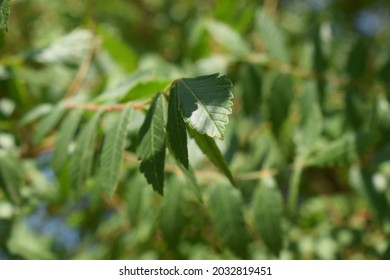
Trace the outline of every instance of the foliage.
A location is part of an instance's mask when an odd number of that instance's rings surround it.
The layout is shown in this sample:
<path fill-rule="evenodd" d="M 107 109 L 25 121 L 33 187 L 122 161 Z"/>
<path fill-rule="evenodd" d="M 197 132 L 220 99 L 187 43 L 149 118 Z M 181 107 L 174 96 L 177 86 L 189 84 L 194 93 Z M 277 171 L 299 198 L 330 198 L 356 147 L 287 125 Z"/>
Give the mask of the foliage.
<path fill-rule="evenodd" d="M 89 1 L 88 5 L 75 0 L 63 2 L 2 0 L 0 7 L 0 258 L 13 259 L 287 259 L 389 259 L 390 218 L 388 182 L 390 178 L 390 56 L 385 46 L 390 44 L 388 19 L 377 11 L 390 9 L 388 4 L 360 0 L 344 7 L 332 0 L 320 8 L 296 1 L 256 1 L 248 0 L 215 2 L 171 1 Z M 358 20 L 350 22 L 364 12 L 370 12 L 384 24 L 374 32 Z"/>

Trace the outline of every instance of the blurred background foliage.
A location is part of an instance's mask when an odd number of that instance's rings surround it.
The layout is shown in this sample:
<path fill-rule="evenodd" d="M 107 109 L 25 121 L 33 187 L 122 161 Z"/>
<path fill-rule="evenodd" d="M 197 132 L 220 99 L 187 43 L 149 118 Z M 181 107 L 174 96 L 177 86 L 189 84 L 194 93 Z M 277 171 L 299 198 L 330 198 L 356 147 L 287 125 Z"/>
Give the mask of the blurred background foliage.
<path fill-rule="evenodd" d="M 280 0 L 204 0 L 200 1 L 146 0 L 77 1 L 11 0 L 8 32 L 0 32 L 0 259 L 274 259 L 390 259 L 389 197 L 390 163 L 390 6 L 389 1 L 361 0 Z M 144 114 L 137 110 L 131 121 L 119 187 L 112 199 L 95 192 L 90 178 L 83 190 L 74 190 L 66 169 L 60 171 L 53 169 L 51 162 L 61 117 L 54 108 L 67 96 L 76 95 L 81 101 L 113 102 L 105 97 L 118 91 L 122 101 L 147 99 L 176 77 L 189 77 L 216 72 L 227 74 L 233 83 L 234 105 L 224 141 L 218 144 L 240 187 L 234 190 L 190 140 L 190 161 L 201 187 L 203 201 L 199 202 L 188 189 L 180 170 L 168 164 L 166 194 L 162 197 L 155 193 L 138 171 L 139 164 L 134 156 L 135 142 Z M 107 116 L 97 133 L 99 137 L 111 119 Z"/>

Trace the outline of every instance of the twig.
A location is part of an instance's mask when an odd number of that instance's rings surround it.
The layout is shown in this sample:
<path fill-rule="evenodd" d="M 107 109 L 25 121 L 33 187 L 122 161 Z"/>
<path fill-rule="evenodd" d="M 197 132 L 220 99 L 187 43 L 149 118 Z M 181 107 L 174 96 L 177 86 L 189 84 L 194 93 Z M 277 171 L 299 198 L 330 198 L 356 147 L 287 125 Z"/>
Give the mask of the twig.
<path fill-rule="evenodd" d="M 150 102 L 140 102 L 136 103 L 125 103 L 110 105 L 101 105 L 86 103 L 76 104 L 78 103 L 68 103 L 64 106 L 69 109 L 76 109 L 83 108 L 84 110 L 91 111 L 101 111 L 101 110 L 106 112 L 119 111 L 123 110 L 126 106 L 130 104 L 135 110 L 141 110 L 145 105 L 149 103 Z"/>

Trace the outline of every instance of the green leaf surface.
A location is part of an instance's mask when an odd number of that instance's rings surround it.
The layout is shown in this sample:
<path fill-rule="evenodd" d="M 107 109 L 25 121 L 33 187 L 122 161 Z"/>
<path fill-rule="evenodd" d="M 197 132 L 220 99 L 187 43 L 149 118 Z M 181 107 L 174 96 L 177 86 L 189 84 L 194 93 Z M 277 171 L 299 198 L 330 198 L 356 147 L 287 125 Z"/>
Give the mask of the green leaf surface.
<path fill-rule="evenodd" d="M 270 91 L 267 97 L 267 111 L 269 119 L 272 125 L 272 131 L 278 136 L 281 131 L 282 126 L 288 116 L 291 103 L 293 99 L 292 83 L 290 75 L 286 74 L 278 74 L 273 81 Z"/>
<path fill-rule="evenodd" d="M 168 142 L 170 149 L 175 157 L 185 168 L 189 168 L 188 156 L 187 141 L 187 136 L 185 123 L 181 114 L 178 104 L 177 88 L 174 83 L 171 88 L 168 103 L 167 137 Z"/>
<path fill-rule="evenodd" d="M 234 54 L 240 56 L 244 56 L 250 54 L 250 48 L 247 42 L 241 37 L 239 33 L 226 24 L 215 20 L 210 20 L 206 22 L 207 29 L 211 35 L 213 39 L 214 39 L 221 45 L 225 48 L 230 51 Z"/>
<path fill-rule="evenodd" d="M 2 0 L 0 6 L 0 29 L 3 30 L 8 31 L 8 23 L 10 12 L 9 0 Z"/>
<path fill-rule="evenodd" d="M 55 170 L 58 171 L 60 170 L 69 153 L 68 148 L 69 150 L 69 145 L 72 141 L 77 128 L 83 114 L 83 109 L 78 109 L 68 114 L 66 118 L 62 123 L 59 131 L 57 137 L 53 154 L 52 162 Z"/>
<path fill-rule="evenodd" d="M 22 198 L 20 192 L 22 173 L 21 167 L 20 163 L 15 156 L 9 153 L 0 154 L 0 187 L 4 192 L 8 199 L 15 204 L 20 205 L 22 201 Z"/>
<path fill-rule="evenodd" d="M 368 148 L 372 144 L 373 138 L 373 133 L 346 133 L 343 137 L 328 144 L 319 149 L 315 152 L 309 157 L 307 159 L 305 163 L 305 167 L 312 166 L 319 167 L 334 166 L 342 164 L 349 164 L 359 159 L 359 158 Z"/>
<path fill-rule="evenodd" d="M 268 248 L 275 254 L 278 255 L 282 247 L 282 237 L 283 235 L 281 225 L 283 210 L 283 204 L 282 197 L 278 189 L 274 178 L 270 177 L 265 177 L 257 188 L 254 195 L 253 208 L 254 210 L 255 228 Z"/>
<path fill-rule="evenodd" d="M 237 187 L 237 184 L 221 152 L 216 144 L 214 139 L 204 134 L 201 134 L 194 130 L 189 127 L 186 127 L 190 135 L 196 142 L 199 147 L 202 151 L 219 170 L 228 178 L 232 185 Z"/>
<path fill-rule="evenodd" d="M 164 200 L 160 210 L 160 224 L 164 237 L 168 244 L 172 247 L 176 247 L 179 243 L 180 238 L 183 226 L 184 226 L 184 217 L 183 212 L 185 207 L 184 194 L 184 189 L 182 183 L 176 180 L 171 180 L 167 188 Z"/>
<path fill-rule="evenodd" d="M 165 147 L 165 114 L 166 106 L 164 96 L 159 92 L 154 99 L 152 104 L 140 129 L 139 136 L 139 145 L 137 149 L 137 156 L 141 161 L 140 170 L 145 176 L 148 183 L 152 185 L 153 189 L 163 195 L 164 179 Z"/>
<path fill-rule="evenodd" d="M 76 140 L 76 145 L 75 150 L 71 157 L 71 176 L 73 185 L 76 190 L 80 191 L 86 180 L 89 176 L 91 174 L 96 143 L 96 139 L 98 127 L 99 120 L 103 113 L 104 112 L 100 111 L 93 115 L 93 116 L 82 130 L 78 136 Z"/>
<path fill-rule="evenodd" d="M 186 122 L 195 130 L 202 134 L 207 134 L 208 136 L 223 139 L 226 125 L 228 122 L 228 116 L 232 111 L 232 101 L 233 96 L 230 90 L 232 86 L 231 81 L 225 77 L 227 76 L 219 76 L 219 74 L 213 74 L 211 75 L 201 76 L 194 78 L 185 78 L 176 80 L 175 84 L 176 84 L 179 102 L 179 107 Z"/>
<path fill-rule="evenodd" d="M 245 258 L 247 254 L 248 236 L 242 211 L 243 204 L 240 192 L 228 185 L 220 184 L 222 185 L 217 185 L 211 188 L 208 201 L 208 205 L 210 209 L 211 220 L 216 230 L 218 236 L 224 244 L 240 257 Z"/>
<path fill-rule="evenodd" d="M 53 109 L 53 105 L 52 104 L 44 103 L 45 104 L 41 104 L 35 107 L 30 111 L 25 114 L 20 121 L 20 124 L 24 126 L 29 124 L 37 120 L 43 116 L 48 114 Z"/>
<path fill-rule="evenodd" d="M 35 133 L 33 137 L 33 141 L 37 144 L 41 142 L 46 135 L 54 128 L 66 112 L 66 110 L 65 106 L 61 103 L 57 105 L 56 105 L 50 113 L 40 121 L 36 129 Z"/>
<path fill-rule="evenodd" d="M 103 47 L 110 55 L 115 61 L 117 63 L 121 66 L 123 70 L 128 71 L 134 71 L 137 66 L 137 60 L 138 60 L 136 52 L 128 45 L 117 36 L 116 36 L 101 24 L 97 30 L 98 34 L 102 39 Z"/>
<path fill-rule="evenodd" d="M 125 147 L 125 141 L 127 134 L 127 130 L 131 115 L 132 111 L 131 106 L 127 105 L 121 112 L 117 122 L 112 125 L 108 130 L 105 136 L 103 145 L 102 152 L 99 163 L 100 164 L 99 168 L 97 172 L 97 179 L 98 189 L 102 190 L 112 196 L 117 186 L 120 168 L 122 160 L 122 154 Z"/>
<path fill-rule="evenodd" d="M 289 54 L 284 34 L 274 19 L 274 18 L 269 15 L 263 10 L 259 10 L 256 14 L 256 26 L 258 31 L 259 31 L 262 42 L 265 46 L 270 57 L 275 60 L 282 63 L 290 63 Z"/>
<path fill-rule="evenodd" d="M 243 93 L 242 98 L 243 107 L 244 111 L 247 115 L 259 113 L 262 100 L 262 85 L 263 83 L 262 78 L 262 74 L 259 66 L 254 64 L 244 63 L 240 68 L 239 74 L 239 78 Z"/>

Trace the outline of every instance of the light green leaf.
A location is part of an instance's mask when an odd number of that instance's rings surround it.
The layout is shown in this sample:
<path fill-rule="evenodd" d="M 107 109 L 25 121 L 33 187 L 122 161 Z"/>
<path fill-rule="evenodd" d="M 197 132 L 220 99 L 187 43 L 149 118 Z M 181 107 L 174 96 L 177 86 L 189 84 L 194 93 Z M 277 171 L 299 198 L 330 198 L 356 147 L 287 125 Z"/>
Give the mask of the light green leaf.
<path fill-rule="evenodd" d="M 242 211 L 242 199 L 239 191 L 227 185 L 217 185 L 211 188 L 208 203 L 212 222 L 221 241 L 236 254 L 241 257 L 245 258 L 247 254 L 248 236 Z"/>
<path fill-rule="evenodd" d="M 66 110 L 65 106 L 61 103 L 57 105 L 56 105 L 50 113 L 45 117 L 41 120 L 37 127 L 33 138 L 35 144 L 36 143 L 37 144 L 42 141 L 42 140 L 57 124 L 66 112 Z"/>
<path fill-rule="evenodd" d="M 11 202 L 18 205 L 21 204 L 22 200 L 20 192 L 22 172 L 21 168 L 21 164 L 14 155 L 9 153 L 0 154 L 0 186 L 3 190 L 6 195 Z"/>
<path fill-rule="evenodd" d="M 372 133 L 358 133 L 354 134 L 348 133 L 341 138 L 332 142 L 327 144 L 307 158 L 305 165 L 306 167 L 311 166 L 320 167 L 333 166 L 343 164 L 349 164 L 357 160 L 363 153 L 371 144 L 373 140 L 373 136 Z"/>
<path fill-rule="evenodd" d="M 51 249 L 52 244 L 52 240 L 46 237 L 41 236 L 29 229 L 26 222 L 22 220 L 17 220 L 12 228 L 12 231 L 10 235 L 10 238 L 7 243 L 7 247 L 9 251 L 13 254 L 17 255 L 25 259 L 36 260 L 42 260 L 55 259 L 57 258 L 53 253 Z"/>
<path fill-rule="evenodd" d="M 141 161 L 140 170 L 145 176 L 148 183 L 152 185 L 153 189 L 163 195 L 164 181 L 165 146 L 165 113 L 164 113 L 166 106 L 164 96 L 159 92 L 154 99 L 139 133 L 139 145 L 137 149 L 137 156 Z"/>
<path fill-rule="evenodd" d="M 267 246 L 274 254 L 278 255 L 282 247 L 282 232 L 281 225 L 283 210 L 283 204 L 282 197 L 278 189 L 274 178 L 270 177 L 265 177 L 257 188 L 254 197 L 253 205 L 255 224 L 255 228 Z"/>
<path fill-rule="evenodd" d="M 137 66 L 137 55 L 135 51 L 128 45 L 118 37 L 113 34 L 106 28 L 102 25 L 100 25 L 97 30 L 98 34 L 102 39 L 103 47 L 110 55 L 115 61 L 117 63 L 126 71 L 134 71 Z"/>
<path fill-rule="evenodd" d="M 59 171 L 62 168 L 63 164 L 67 157 L 69 153 L 68 149 L 71 142 L 72 141 L 77 128 L 83 114 L 83 109 L 78 109 L 78 110 L 71 112 L 63 122 L 58 133 L 53 154 L 52 162 L 55 170 Z"/>
<path fill-rule="evenodd" d="M 232 185 L 237 187 L 237 184 L 230 171 L 223 156 L 215 142 L 214 139 L 204 134 L 201 134 L 194 130 L 189 127 L 186 127 L 190 135 L 196 142 L 199 147 L 202 151 L 210 160 L 213 164 L 222 171 L 232 184 Z"/>
<path fill-rule="evenodd" d="M 104 112 L 100 111 L 93 115 L 93 116 L 82 130 L 78 137 L 77 137 L 75 150 L 71 157 L 71 176 L 73 185 L 76 190 L 80 191 L 87 178 L 88 178 L 92 170 L 93 162 L 93 156 L 95 151 L 96 139 L 97 132 L 99 120 L 103 113 Z"/>
<path fill-rule="evenodd" d="M 233 29 L 228 25 L 222 22 L 214 20 L 210 20 L 206 22 L 206 26 L 213 39 L 214 39 L 220 44 L 227 49 L 234 53 L 235 55 L 242 56 L 248 55 L 250 52 L 250 48 L 246 41 L 240 36 L 240 34 Z"/>
<path fill-rule="evenodd" d="M 232 101 L 233 96 L 230 90 L 232 86 L 231 81 L 225 77 L 227 76 L 219 76 L 219 74 L 211 74 L 213 75 L 200 76 L 196 78 L 190 78 L 178 79 L 174 84 L 177 88 L 179 107 L 186 122 L 195 130 L 202 134 L 207 134 L 208 136 L 223 139 L 225 130 L 225 126 L 228 122 L 228 116 L 232 111 Z"/>
<path fill-rule="evenodd" d="M 173 84 L 171 88 L 168 103 L 167 137 L 170 149 L 175 158 L 186 168 L 189 168 L 188 156 L 187 141 L 186 127 L 178 105 L 177 87 Z"/>
<path fill-rule="evenodd" d="M 160 218 L 160 225 L 165 239 L 170 246 L 175 247 L 179 244 L 180 237 L 181 233 L 184 223 L 184 217 L 183 212 L 185 207 L 184 198 L 184 191 L 183 184 L 176 180 L 171 180 L 169 186 L 166 190 L 166 196 L 161 207 Z"/>
<path fill-rule="evenodd" d="M 48 114 L 51 110 L 52 112 L 53 105 L 51 104 L 43 103 L 45 104 L 41 104 L 35 107 L 30 111 L 24 115 L 20 121 L 20 124 L 24 126 L 29 124 L 37 120 L 43 116 Z"/>
<path fill-rule="evenodd" d="M 0 6 L 0 29 L 3 30 L 8 31 L 8 21 L 10 13 L 9 0 L 2 0 Z"/>
<path fill-rule="evenodd" d="M 262 42 L 265 46 L 270 57 L 279 62 L 284 63 L 289 63 L 290 59 L 284 34 L 273 18 L 267 14 L 264 10 L 259 10 L 256 14 L 256 26 L 261 36 Z"/>
<path fill-rule="evenodd" d="M 103 190 L 112 196 L 115 190 L 117 185 L 120 168 L 122 160 L 122 154 L 125 147 L 125 141 L 127 133 L 127 130 L 132 110 L 131 106 L 127 105 L 122 111 L 116 123 L 111 126 L 108 130 L 104 140 L 101 157 L 99 162 L 100 164 L 99 168 L 97 172 L 97 179 L 98 189 Z"/>

